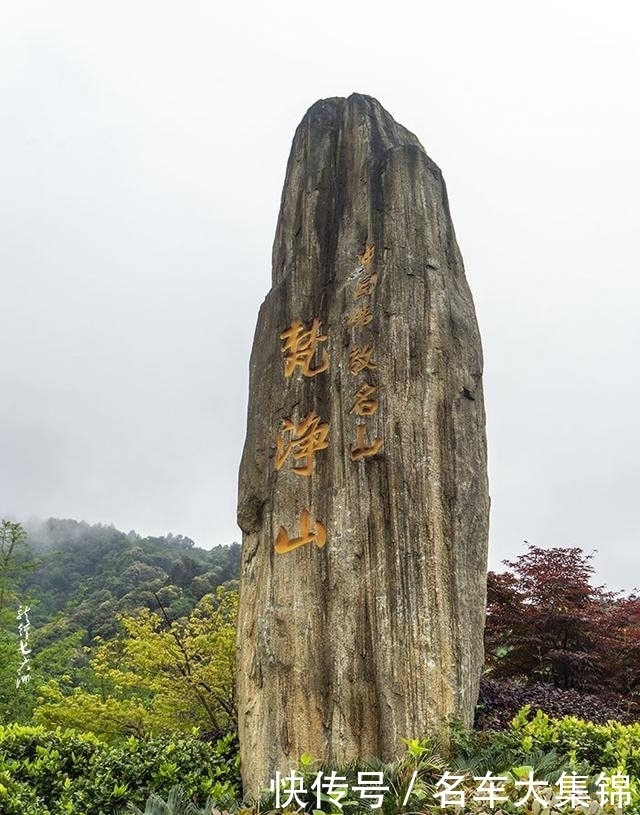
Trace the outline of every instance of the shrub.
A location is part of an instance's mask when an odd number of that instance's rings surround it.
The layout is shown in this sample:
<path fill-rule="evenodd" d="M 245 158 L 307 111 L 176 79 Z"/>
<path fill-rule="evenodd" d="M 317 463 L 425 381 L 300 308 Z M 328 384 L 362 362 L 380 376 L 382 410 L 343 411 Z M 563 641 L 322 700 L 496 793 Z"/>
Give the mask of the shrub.
<path fill-rule="evenodd" d="M 237 798 L 240 793 L 236 737 L 232 733 L 211 745 L 194 737 L 158 738 L 141 741 L 131 738 L 117 745 L 107 745 L 92 735 L 68 730 L 47 731 L 44 727 L 9 726 L 0 728 L 0 812 L 7 815 L 112 815 L 129 803 L 142 807 L 151 793 L 165 795 L 179 783 L 195 804 L 203 804 L 207 798 Z"/>

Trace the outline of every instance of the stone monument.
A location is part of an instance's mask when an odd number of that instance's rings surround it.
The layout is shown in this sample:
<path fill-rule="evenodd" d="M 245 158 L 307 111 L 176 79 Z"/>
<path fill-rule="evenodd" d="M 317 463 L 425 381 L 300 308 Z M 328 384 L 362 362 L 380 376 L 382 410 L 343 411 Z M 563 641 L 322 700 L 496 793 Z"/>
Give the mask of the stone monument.
<path fill-rule="evenodd" d="M 334 765 L 366 756 L 391 760 L 403 751 L 402 739 L 440 730 L 452 714 L 471 725 L 482 664 L 489 505 L 480 339 L 473 304 L 455 237 L 443 176 L 414 135 L 400 125 L 370 96 L 322 99 L 310 108 L 295 133 L 287 170 L 273 250 L 272 287 L 260 309 L 251 358 L 247 435 L 240 469 L 238 519 L 243 535 L 238 642 L 238 708 L 244 790 L 256 795 L 278 771 L 288 773 L 305 751 Z"/>

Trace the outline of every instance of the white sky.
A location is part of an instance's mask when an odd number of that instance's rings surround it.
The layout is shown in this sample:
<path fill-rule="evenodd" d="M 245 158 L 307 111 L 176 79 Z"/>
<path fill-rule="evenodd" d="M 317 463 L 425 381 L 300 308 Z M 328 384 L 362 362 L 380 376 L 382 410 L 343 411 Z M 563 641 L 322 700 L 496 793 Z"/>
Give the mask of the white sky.
<path fill-rule="evenodd" d="M 484 346 L 492 506 L 491 565 L 524 550 L 523 542 L 596 549 L 597 576 L 611 588 L 640 587 L 637 506 L 640 485 L 638 219 L 640 212 L 639 13 L 635 2 L 468 0 L 425 2 L 194 2 L 0 0 L 0 515 L 7 517 L 72 517 L 152 534 L 185 533 L 205 547 L 241 539 L 235 523 L 237 470 L 244 437 L 249 356 L 257 310 L 270 285 L 271 247 L 291 138 L 305 111 L 318 98 L 361 92 L 375 96 L 397 120 L 416 133 L 447 179 L 454 222 L 476 304 Z"/>

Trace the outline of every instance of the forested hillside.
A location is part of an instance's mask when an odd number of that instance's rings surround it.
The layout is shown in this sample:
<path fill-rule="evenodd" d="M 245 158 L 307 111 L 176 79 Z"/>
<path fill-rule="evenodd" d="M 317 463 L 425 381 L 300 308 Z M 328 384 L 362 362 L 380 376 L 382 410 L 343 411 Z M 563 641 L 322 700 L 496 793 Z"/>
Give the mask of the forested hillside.
<path fill-rule="evenodd" d="M 51 726 L 63 724 L 92 730 L 109 738 L 135 733 L 140 736 L 193 729 L 221 731 L 234 722 L 233 695 L 233 659 L 240 545 L 233 544 L 204 551 L 184 536 L 143 537 L 132 531 L 125 534 L 112 526 L 91 525 L 73 520 L 50 519 L 44 523 L 22 526 L 3 521 L 0 567 L 0 721 L 43 722 Z"/>
<path fill-rule="evenodd" d="M 181 536 L 143 537 L 132 531 L 124 533 L 111 526 L 67 520 L 50 519 L 42 524 L 26 525 L 27 541 L 20 558 L 32 564 L 33 569 L 25 573 L 21 587 L 21 601 L 31 606 L 31 621 L 34 629 L 41 629 L 54 621 L 68 631 L 85 630 L 85 645 L 94 637 L 111 637 L 116 631 L 116 613 L 130 613 L 140 608 L 158 609 L 160 603 L 170 620 L 189 614 L 200 599 L 224 583 L 234 588 L 239 568 L 240 546 L 236 543 L 207 550 L 196 547 L 191 539 Z"/>

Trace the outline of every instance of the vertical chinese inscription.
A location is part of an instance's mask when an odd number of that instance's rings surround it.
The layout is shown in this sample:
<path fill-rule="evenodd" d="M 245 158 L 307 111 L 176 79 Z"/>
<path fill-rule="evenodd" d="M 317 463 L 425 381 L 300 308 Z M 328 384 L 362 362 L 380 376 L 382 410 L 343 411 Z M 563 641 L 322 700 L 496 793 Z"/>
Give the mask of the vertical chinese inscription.
<path fill-rule="evenodd" d="M 29 646 L 29 633 L 31 625 L 29 619 L 28 614 L 31 609 L 27 606 L 20 606 L 16 618 L 18 621 L 19 651 L 22 658 L 22 662 L 17 671 L 16 684 L 16 689 L 30 681 L 30 671 L 29 656 L 31 653 Z"/>
<path fill-rule="evenodd" d="M 375 255 L 375 245 L 366 243 L 363 253 L 358 256 L 357 278 L 352 294 L 355 304 L 343 320 L 357 342 L 349 351 L 348 370 L 356 382 L 349 413 L 356 416 L 355 439 L 349 449 L 350 459 L 355 462 L 374 456 L 382 450 L 383 442 L 378 436 L 368 442 L 368 427 L 365 420 L 376 415 L 378 410 L 378 384 L 374 379 L 377 368 L 373 343 L 360 342 L 357 332 L 370 324 L 374 318 L 371 300 L 380 276 L 370 268 Z M 289 417 L 285 418 L 276 434 L 275 469 L 279 474 L 288 462 L 286 470 L 296 476 L 309 477 L 313 476 L 317 453 L 328 448 L 330 426 L 314 410 L 299 419 Z M 316 316 L 307 324 L 297 317 L 280 334 L 284 378 L 292 378 L 296 373 L 308 378 L 313 378 L 329 370 L 329 352 L 325 345 L 329 336 L 322 331 L 322 321 Z M 304 508 L 299 517 L 299 535 L 291 537 L 285 526 L 280 526 L 274 545 L 276 553 L 284 554 L 308 543 L 324 546 L 327 538 L 326 527 L 319 518 L 313 524 L 311 510 Z"/>
<path fill-rule="evenodd" d="M 363 376 L 354 395 L 354 401 L 350 409 L 351 413 L 363 418 L 374 416 L 378 409 L 377 393 L 379 388 L 367 372 L 376 370 L 373 345 L 369 343 L 362 345 L 354 345 L 349 354 L 349 371 L 354 377 Z M 353 293 L 356 306 L 345 316 L 345 326 L 351 330 L 362 329 L 373 321 L 370 300 L 378 281 L 378 273 L 370 271 L 370 267 L 375 255 L 375 246 L 367 244 L 362 254 L 358 256 L 359 266 L 357 270 L 359 274 Z M 350 457 L 354 462 L 377 454 L 382 448 L 382 439 L 376 437 L 370 445 L 366 441 L 367 425 L 363 422 L 356 422 L 356 433 L 355 446 L 350 449 Z"/>
<path fill-rule="evenodd" d="M 289 418 L 284 419 L 276 437 L 275 469 L 278 473 L 291 458 L 291 472 L 297 476 L 312 477 L 316 453 L 328 448 L 329 423 L 312 411 L 299 421 Z M 329 354 L 327 349 L 321 346 L 328 340 L 328 336 L 322 333 L 322 322 L 316 316 L 307 327 L 300 319 L 294 319 L 289 327 L 280 333 L 279 338 L 284 341 L 280 350 L 283 355 L 284 377 L 289 379 L 297 371 L 305 377 L 312 378 L 329 370 Z M 309 509 L 303 509 L 300 516 L 300 534 L 292 539 L 284 526 L 280 526 L 274 545 L 276 553 L 284 554 L 308 543 L 314 543 L 320 548 L 326 544 L 326 526 L 317 518 L 313 529 Z"/>

